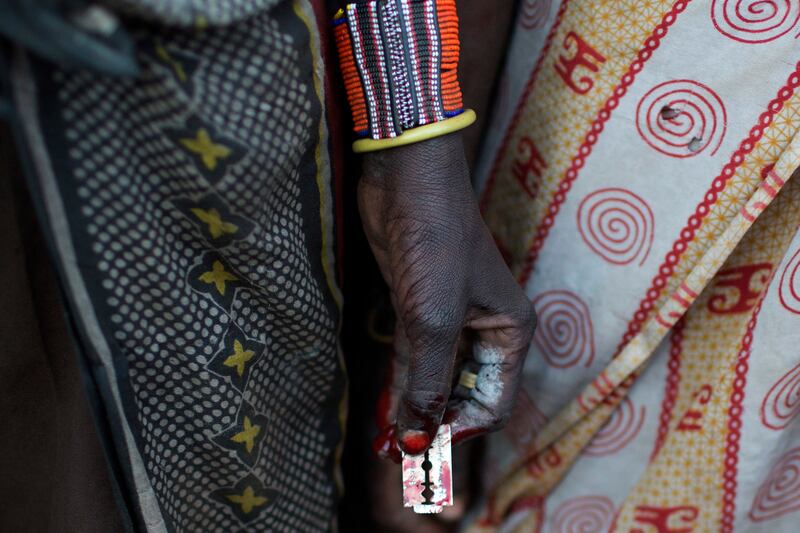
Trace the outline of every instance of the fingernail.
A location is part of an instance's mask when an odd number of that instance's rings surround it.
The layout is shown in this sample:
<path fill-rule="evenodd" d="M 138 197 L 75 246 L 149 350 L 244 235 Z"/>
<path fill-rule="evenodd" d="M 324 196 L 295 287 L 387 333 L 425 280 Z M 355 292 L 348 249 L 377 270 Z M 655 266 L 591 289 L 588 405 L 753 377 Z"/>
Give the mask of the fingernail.
<path fill-rule="evenodd" d="M 428 447 L 431 441 L 427 432 L 418 430 L 406 430 L 399 440 L 400 446 L 407 454 L 416 455 L 423 453 Z"/>
<path fill-rule="evenodd" d="M 382 430 L 374 439 L 372 445 L 373 452 L 379 457 L 383 459 L 389 459 L 396 463 L 400 463 L 402 458 L 395 435 L 395 430 L 394 426 L 388 426 Z"/>

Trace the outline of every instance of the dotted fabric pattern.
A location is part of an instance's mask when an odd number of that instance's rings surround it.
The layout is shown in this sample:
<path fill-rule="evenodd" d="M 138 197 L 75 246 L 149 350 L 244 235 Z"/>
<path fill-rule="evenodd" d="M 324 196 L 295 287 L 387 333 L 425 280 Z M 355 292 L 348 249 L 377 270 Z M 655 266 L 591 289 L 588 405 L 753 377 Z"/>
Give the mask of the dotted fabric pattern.
<path fill-rule="evenodd" d="M 164 24 L 186 26 L 225 25 L 239 21 L 267 10 L 286 0 L 108 0 L 106 3 L 118 11 L 151 19 Z"/>
<path fill-rule="evenodd" d="M 159 34 L 150 29 L 138 29 L 141 74 L 135 81 L 106 78 L 87 72 L 48 69 L 46 76 L 56 93 L 52 102 L 42 101 L 42 121 L 51 146 L 64 146 L 66 157 L 53 157 L 69 215 L 79 266 L 112 349 L 126 360 L 128 375 L 118 379 L 128 383 L 130 423 L 168 528 L 175 531 L 316 531 L 330 528 L 337 496 L 333 480 L 334 450 L 341 436 L 334 416 L 344 389 L 337 346 L 338 312 L 319 267 L 320 229 L 315 153 L 322 110 L 312 84 L 308 29 L 289 6 L 263 11 L 270 2 L 141 2 L 166 15 L 202 5 L 215 20 L 230 20 L 247 11 L 257 14 L 231 27 Z M 47 127 L 52 118 L 64 131 Z"/>

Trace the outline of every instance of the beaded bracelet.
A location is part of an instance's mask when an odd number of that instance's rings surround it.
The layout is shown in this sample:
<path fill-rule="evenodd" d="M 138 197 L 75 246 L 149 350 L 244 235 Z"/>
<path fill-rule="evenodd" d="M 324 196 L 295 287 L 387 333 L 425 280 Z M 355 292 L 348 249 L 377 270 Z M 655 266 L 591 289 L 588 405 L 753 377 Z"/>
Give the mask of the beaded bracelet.
<path fill-rule="evenodd" d="M 459 130 L 475 121 L 475 113 L 464 109 L 457 73 L 459 54 L 458 19 L 454 0 L 374 0 L 366 2 L 349 4 L 337 14 L 333 22 L 343 78 L 358 140 L 353 146 L 356 153 L 384 149 L 420 141 Z"/>

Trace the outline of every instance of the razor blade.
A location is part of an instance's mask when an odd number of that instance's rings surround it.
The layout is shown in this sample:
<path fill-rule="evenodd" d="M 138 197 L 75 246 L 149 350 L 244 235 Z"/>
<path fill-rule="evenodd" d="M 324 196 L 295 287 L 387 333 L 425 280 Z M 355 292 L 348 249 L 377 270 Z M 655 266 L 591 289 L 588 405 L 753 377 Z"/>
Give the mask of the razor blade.
<path fill-rule="evenodd" d="M 403 454 L 402 465 L 404 507 L 413 507 L 414 512 L 421 514 L 441 513 L 444 506 L 453 506 L 451 439 L 451 431 L 449 425 L 441 425 L 437 434 L 428 450 L 424 454 L 416 455 Z"/>

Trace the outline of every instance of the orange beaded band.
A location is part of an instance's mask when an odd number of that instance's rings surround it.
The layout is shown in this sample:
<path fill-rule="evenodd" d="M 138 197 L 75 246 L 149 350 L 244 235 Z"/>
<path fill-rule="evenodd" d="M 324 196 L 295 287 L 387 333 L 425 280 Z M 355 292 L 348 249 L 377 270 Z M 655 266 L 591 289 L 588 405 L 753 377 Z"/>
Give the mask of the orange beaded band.
<path fill-rule="evenodd" d="M 338 13 L 334 21 L 334 30 L 346 92 L 353 116 L 354 128 L 359 137 L 377 140 L 397 137 L 407 130 L 454 117 L 464 112 L 461 90 L 457 74 L 460 47 L 458 32 L 458 19 L 454 0 L 376 0 L 369 2 L 349 5 Z"/>

